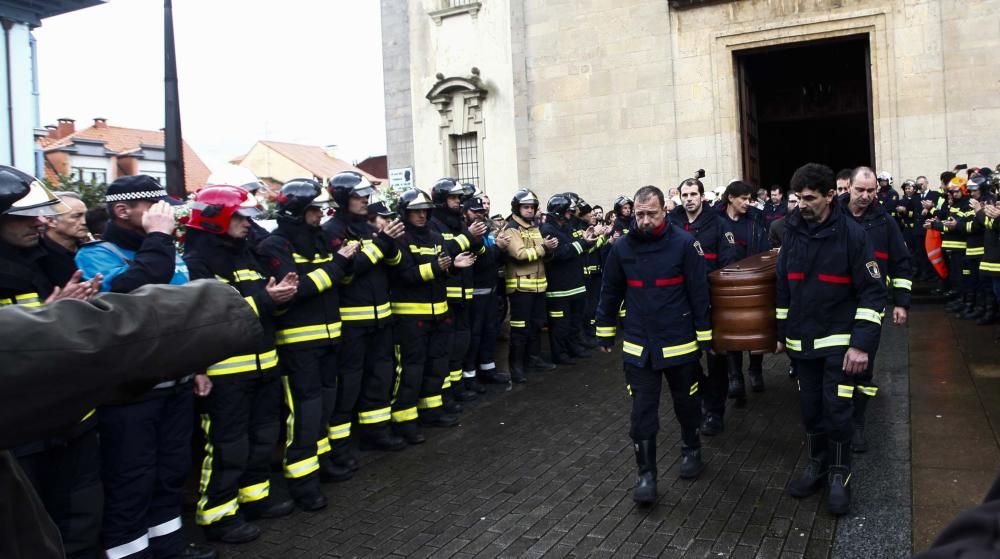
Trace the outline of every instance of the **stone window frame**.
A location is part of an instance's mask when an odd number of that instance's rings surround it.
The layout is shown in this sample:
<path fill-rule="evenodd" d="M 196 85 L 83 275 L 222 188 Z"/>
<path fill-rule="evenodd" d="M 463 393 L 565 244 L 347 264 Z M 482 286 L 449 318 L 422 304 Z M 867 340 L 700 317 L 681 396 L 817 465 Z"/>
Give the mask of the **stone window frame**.
<path fill-rule="evenodd" d="M 436 25 L 441 25 L 443 19 L 449 17 L 465 14 L 469 14 L 471 18 L 476 19 L 482 7 L 482 1 L 476 0 L 437 0 L 438 8 L 427 12 Z"/>
<path fill-rule="evenodd" d="M 445 174 L 449 174 L 457 163 L 452 152 L 452 136 L 459 136 L 471 133 L 476 133 L 478 172 L 478 187 L 484 191 L 488 173 L 485 164 L 485 156 L 486 131 L 482 108 L 488 92 L 479 77 L 479 69 L 473 68 L 471 77 L 446 77 L 442 74 L 436 74 L 437 81 L 425 97 L 434 107 L 439 115 L 439 144 L 442 150 L 441 159 L 445 164 L 442 170 Z"/>

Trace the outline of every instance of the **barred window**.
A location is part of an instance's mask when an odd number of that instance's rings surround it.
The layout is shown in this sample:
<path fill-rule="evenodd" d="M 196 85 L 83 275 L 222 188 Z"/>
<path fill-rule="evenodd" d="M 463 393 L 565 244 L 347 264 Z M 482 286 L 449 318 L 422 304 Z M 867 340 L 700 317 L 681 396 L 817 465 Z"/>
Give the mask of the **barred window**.
<path fill-rule="evenodd" d="M 476 131 L 459 135 L 450 135 L 452 176 L 462 183 L 469 182 L 482 189 L 484 185 L 480 182 L 478 159 L 478 143 Z"/>
<path fill-rule="evenodd" d="M 447 0 L 447 7 L 458 7 L 472 4 L 481 2 L 479 0 Z"/>

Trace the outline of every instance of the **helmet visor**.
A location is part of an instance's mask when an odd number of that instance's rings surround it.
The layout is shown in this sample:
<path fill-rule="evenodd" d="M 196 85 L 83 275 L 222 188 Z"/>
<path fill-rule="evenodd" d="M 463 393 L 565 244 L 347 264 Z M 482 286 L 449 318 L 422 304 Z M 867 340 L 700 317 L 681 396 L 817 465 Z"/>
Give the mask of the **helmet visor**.
<path fill-rule="evenodd" d="M 30 217 L 47 216 L 53 216 L 68 212 L 70 208 L 37 180 L 31 183 L 28 194 L 14 203 L 4 214 Z"/>

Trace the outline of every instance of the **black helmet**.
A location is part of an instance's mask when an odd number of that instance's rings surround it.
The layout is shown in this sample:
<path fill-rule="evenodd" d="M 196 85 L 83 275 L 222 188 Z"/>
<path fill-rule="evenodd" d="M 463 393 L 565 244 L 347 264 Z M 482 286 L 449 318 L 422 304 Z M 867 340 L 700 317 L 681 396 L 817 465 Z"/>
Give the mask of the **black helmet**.
<path fill-rule="evenodd" d="M 621 207 L 625 205 L 633 206 L 634 204 L 632 199 L 624 195 L 620 195 L 615 201 L 613 210 L 616 215 L 619 214 Z"/>
<path fill-rule="evenodd" d="M 410 189 L 401 193 L 397 200 L 396 209 L 401 216 L 405 216 L 405 212 L 412 210 L 433 210 L 435 205 L 431 198 L 423 191 L 419 189 Z"/>
<path fill-rule="evenodd" d="M 359 173 L 354 171 L 344 171 L 335 175 L 328 180 L 328 187 L 330 195 L 339 206 L 346 208 L 349 202 L 350 196 L 356 196 L 366 198 L 373 194 L 376 190 L 374 186 L 369 180 Z"/>
<path fill-rule="evenodd" d="M 548 200 L 546 212 L 551 216 L 562 219 L 565 213 L 571 210 L 572 206 L 572 200 L 565 194 L 556 194 Z"/>
<path fill-rule="evenodd" d="M 310 206 L 323 206 L 329 204 L 330 200 L 320 183 L 314 180 L 302 178 L 286 182 L 281 188 L 277 197 L 276 210 L 277 217 L 293 221 L 301 221 L 306 209 Z M 337 207 L 336 203 L 331 203 L 330 207 Z"/>
<path fill-rule="evenodd" d="M 533 192 L 526 188 L 520 188 L 515 192 L 511 202 L 511 210 L 513 215 L 519 216 L 519 207 L 523 205 L 532 205 L 537 209 L 539 205 L 539 199 Z"/>
<path fill-rule="evenodd" d="M 581 201 L 579 195 L 574 192 L 566 192 L 561 195 L 568 199 L 570 203 L 570 208 L 568 209 L 575 211 Z"/>
<path fill-rule="evenodd" d="M 441 178 L 436 181 L 431 190 L 431 197 L 435 205 L 441 209 L 447 209 L 447 201 L 448 197 L 454 195 L 458 196 L 463 200 L 473 194 L 475 189 L 472 185 L 464 184 L 459 184 L 454 178 Z"/>
<path fill-rule="evenodd" d="M 5 165 L 0 165 L 0 214 L 35 217 L 40 216 L 53 216 L 69 211 L 68 207 L 36 178 L 13 167 Z"/>
<path fill-rule="evenodd" d="M 485 205 L 483 204 L 482 197 L 478 196 L 473 196 L 463 201 L 462 206 L 463 211 L 484 212 L 486 211 Z"/>

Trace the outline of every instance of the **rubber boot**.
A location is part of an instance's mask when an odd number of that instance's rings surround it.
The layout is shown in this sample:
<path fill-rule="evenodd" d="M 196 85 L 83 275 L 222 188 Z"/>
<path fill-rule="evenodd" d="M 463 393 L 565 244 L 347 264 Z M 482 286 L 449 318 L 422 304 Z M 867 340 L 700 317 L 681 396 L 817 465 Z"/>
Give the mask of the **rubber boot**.
<path fill-rule="evenodd" d="M 246 521 L 241 515 L 235 514 L 230 518 L 205 526 L 205 530 L 206 538 L 211 541 L 217 541 L 228 544 L 241 544 L 250 542 L 255 540 L 259 537 L 261 532 L 259 528 L 255 525 Z"/>
<path fill-rule="evenodd" d="M 473 376 L 466 376 L 463 372 L 463 383 L 466 389 L 473 392 L 477 394 L 483 394 L 487 392 L 487 390 L 482 382 L 477 382 L 477 378 L 474 371 L 472 370 Z"/>
<path fill-rule="evenodd" d="M 985 307 L 985 311 L 981 317 L 976 322 L 977 325 L 989 325 L 994 324 L 997 320 L 997 302 L 995 298 L 988 295 L 986 298 Z"/>
<path fill-rule="evenodd" d="M 509 346 L 508 361 L 511 382 L 517 384 L 522 384 L 527 382 L 525 371 L 525 346 L 522 341 L 511 339 Z"/>
<path fill-rule="evenodd" d="M 458 402 L 468 402 L 478 400 L 478 395 L 466 385 L 463 379 L 453 382 L 451 388 L 451 393 L 454 400 Z"/>
<path fill-rule="evenodd" d="M 556 364 L 546 361 L 539 355 L 528 355 L 525 361 L 526 368 L 533 371 L 550 371 L 557 368 Z"/>
<path fill-rule="evenodd" d="M 419 421 L 405 421 L 407 422 L 393 423 L 393 432 L 398 436 L 404 439 L 408 444 L 413 445 L 425 443 L 426 439 L 423 434 L 420 426 Z"/>
<path fill-rule="evenodd" d="M 853 400 L 853 417 L 854 431 L 851 441 L 851 450 L 856 453 L 863 453 L 867 451 L 867 442 L 865 436 L 865 416 L 868 403 L 870 397 L 859 393 L 856 390 Z"/>
<path fill-rule="evenodd" d="M 985 297 L 981 294 L 973 294 L 972 298 L 973 300 L 973 306 L 969 312 L 964 312 L 958 317 L 963 320 L 977 320 L 985 314 Z"/>
<path fill-rule="evenodd" d="M 947 312 L 952 313 L 960 312 L 965 305 L 965 298 L 961 295 L 957 296 L 944 306 L 944 310 Z"/>
<path fill-rule="evenodd" d="M 830 442 L 830 448 L 831 462 L 829 468 L 828 478 L 829 490 L 827 504 L 828 511 L 832 514 L 839 516 L 849 514 L 850 510 L 850 490 L 849 483 L 851 476 L 851 453 L 848 448 L 848 442 Z"/>
<path fill-rule="evenodd" d="M 360 449 L 366 450 L 400 451 L 407 447 L 406 441 L 402 438 L 392 433 L 388 422 L 383 422 L 376 424 L 363 426 L 360 441 Z"/>
<path fill-rule="evenodd" d="M 746 393 L 744 379 L 742 371 L 742 355 L 735 352 L 730 352 L 726 355 L 729 367 L 728 374 L 729 378 L 728 389 L 728 398 L 745 401 L 746 397 Z"/>
<path fill-rule="evenodd" d="M 336 465 L 348 468 L 352 471 L 357 471 L 360 465 L 353 447 L 350 438 L 345 438 L 331 441 L 332 459 Z"/>
<path fill-rule="evenodd" d="M 320 467 L 319 472 L 321 481 L 325 483 L 346 481 L 352 478 L 354 473 L 350 468 L 336 462 L 331 454 L 327 453 L 319 458 Z"/>
<path fill-rule="evenodd" d="M 828 471 L 828 439 L 826 433 L 806 434 L 807 449 L 810 458 L 800 476 L 789 483 L 788 488 L 789 495 L 796 498 L 803 498 L 811 496 L 820 490 L 827 479 Z"/>
<path fill-rule="evenodd" d="M 697 479 L 704 469 L 704 464 L 701 457 L 701 452 L 700 448 L 694 448 L 686 447 L 682 449 L 682 456 L 681 463 L 679 467 L 679 478 L 689 480 Z"/>
<path fill-rule="evenodd" d="M 723 417 L 713 413 L 706 412 L 700 428 L 700 433 L 705 436 L 715 436 L 724 432 L 724 421 Z"/>
<path fill-rule="evenodd" d="M 634 488 L 633 498 L 636 503 L 649 504 L 655 502 L 657 491 L 656 482 L 657 478 L 656 459 L 656 446 L 655 439 L 634 441 L 634 447 L 638 472 L 638 478 Z"/>
<path fill-rule="evenodd" d="M 762 367 L 763 355 L 759 354 L 755 355 L 751 354 L 749 359 L 748 374 L 750 382 L 751 391 L 757 393 L 764 392 L 765 388 Z"/>
<path fill-rule="evenodd" d="M 963 303 L 962 307 L 955 313 L 955 318 L 961 318 L 964 314 L 971 313 L 974 307 L 974 303 L 975 299 L 973 294 L 964 294 L 961 299 Z"/>

